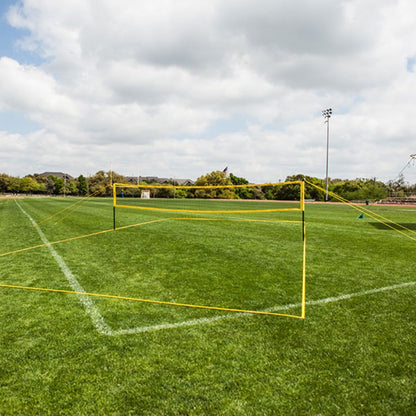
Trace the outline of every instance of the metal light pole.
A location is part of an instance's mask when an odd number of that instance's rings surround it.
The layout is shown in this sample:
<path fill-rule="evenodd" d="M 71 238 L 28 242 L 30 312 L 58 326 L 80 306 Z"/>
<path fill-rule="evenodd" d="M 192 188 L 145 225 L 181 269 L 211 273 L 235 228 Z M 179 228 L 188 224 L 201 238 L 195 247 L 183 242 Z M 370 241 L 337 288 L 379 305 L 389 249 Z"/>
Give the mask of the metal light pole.
<path fill-rule="evenodd" d="M 329 118 L 331 117 L 332 113 L 332 107 L 328 109 L 324 110 L 323 109 L 322 114 L 326 120 L 324 121 L 327 125 L 327 132 L 326 153 L 326 187 L 325 202 L 329 201 L 328 200 L 328 170 L 329 150 Z"/>

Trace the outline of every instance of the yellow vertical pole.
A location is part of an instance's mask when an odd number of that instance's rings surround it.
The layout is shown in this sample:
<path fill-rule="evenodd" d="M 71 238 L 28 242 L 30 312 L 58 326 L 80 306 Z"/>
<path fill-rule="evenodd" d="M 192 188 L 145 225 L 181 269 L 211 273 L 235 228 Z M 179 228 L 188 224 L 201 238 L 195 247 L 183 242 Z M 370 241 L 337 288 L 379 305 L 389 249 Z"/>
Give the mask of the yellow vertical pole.
<path fill-rule="evenodd" d="M 113 205 L 115 208 L 116 204 L 116 183 L 114 183 L 113 185 L 112 183 L 113 193 Z"/>
<path fill-rule="evenodd" d="M 301 317 L 305 319 L 306 299 L 306 234 L 305 234 L 303 242 L 303 257 L 302 278 L 302 298 L 301 305 L 302 303 L 301 312 Z"/>
<path fill-rule="evenodd" d="M 116 211 L 116 183 L 114 183 L 113 185 L 112 183 L 113 195 L 113 228 L 115 231 L 116 225 L 116 215 L 115 217 Z"/>
<path fill-rule="evenodd" d="M 301 199 L 302 221 L 302 226 L 303 244 L 302 267 L 302 284 L 301 317 L 305 319 L 306 301 L 306 235 L 305 212 L 305 183 L 303 180 L 301 183 Z"/>
<path fill-rule="evenodd" d="M 305 181 L 301 181 L 300 184 L 300 207 L 302 211 L 302 213 L 305 209 Z"/>

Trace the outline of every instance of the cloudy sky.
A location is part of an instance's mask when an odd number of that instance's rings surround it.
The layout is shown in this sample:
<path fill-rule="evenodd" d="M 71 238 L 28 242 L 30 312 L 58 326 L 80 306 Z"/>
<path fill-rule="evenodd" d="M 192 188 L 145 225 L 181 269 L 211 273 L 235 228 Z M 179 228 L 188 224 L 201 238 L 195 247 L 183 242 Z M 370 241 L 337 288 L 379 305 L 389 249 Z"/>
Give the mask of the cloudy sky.
<path fill-rule="evenodd" d="M 416 3 L 412 0 L 73 0 L 1 0 L 0 8 L 0 172 L 21 176 L 46 171 L 64 171 L 76 176 L 111 169 L 125 175 L 154 175 L 165 177 L 195 179 L 202 174 L 224 168 L 253 182 L 272 182 L 297 173 L 325 178 L 326 132 L 322 110 L 330 107 L 334 110 L 330 123 L 329 176 L 335 178 L 375 177 L 384 181 L 395 178 L 416 151 Z M 406 180 L 416 184 L 416 165 L 404 170 Z"/>

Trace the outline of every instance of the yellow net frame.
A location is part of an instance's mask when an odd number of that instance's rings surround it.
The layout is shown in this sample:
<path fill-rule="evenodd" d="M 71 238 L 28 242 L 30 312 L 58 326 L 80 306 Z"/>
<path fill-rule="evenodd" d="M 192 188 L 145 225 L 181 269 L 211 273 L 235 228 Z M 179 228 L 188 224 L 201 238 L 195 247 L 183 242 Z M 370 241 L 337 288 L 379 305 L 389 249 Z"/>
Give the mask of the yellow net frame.
<path fill-rule="evenodd" d="M 113 184 L 113 224 L 114 230 L 116 230 L 115 219 L 115 213 L 116 207 L 123 208 L 171 212 L 192 213 L 245 213 L 268 212 L 291 211 L 300 211 L 302 214 L 302 273 L 301 296 L 301 315 L 273 312 L 245 310 L 203 305 L 186 304 L 166 302 L 143 299 L 133 299 L 137 301 L 165 304 L 194 308 L 233 312 L 245 313 L 280 316 L 301 319 L 305 319 L 306 309 L 306 235 L 305 212 L 305 181 L 289 181 L 284 182 L 259 184 L 229 185 L 211 185 L 207 186 L 171 185 L 126 184 L 116 183 Z M 185 189 L 221 189 L 246 188 L 270 186 L 276 186 L 293 185 L 296 184 L 300 186 L 300 194 L 299 207 L 295 208 L 283 208 L 250 210 L 197 210 L 153 207 L 142 207 L 117 204 L 117 188 L 121 187 L 125 188 L 148 189 Z M 190 220 L 195 218 L 169 218 L 173 220 Z M 203 218 L 198 219 L 203 221 Z"/>

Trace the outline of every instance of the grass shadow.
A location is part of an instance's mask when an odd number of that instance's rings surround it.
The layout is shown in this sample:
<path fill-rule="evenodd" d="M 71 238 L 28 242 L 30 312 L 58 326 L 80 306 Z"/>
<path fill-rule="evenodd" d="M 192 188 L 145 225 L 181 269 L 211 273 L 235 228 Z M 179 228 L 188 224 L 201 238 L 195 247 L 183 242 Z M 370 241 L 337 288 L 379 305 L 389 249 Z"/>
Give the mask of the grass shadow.
<path fill-rule="evenodd" d="M 380 230 L 391 230 L 392 228 L 402 230 L 406 228 L 407 229 L 412 230 L 416 230 L 416 223 L 398 223 L 388 222 L 384 223 L 378 222 L 369 222 L 369 224 L 376 228 Z"/>

